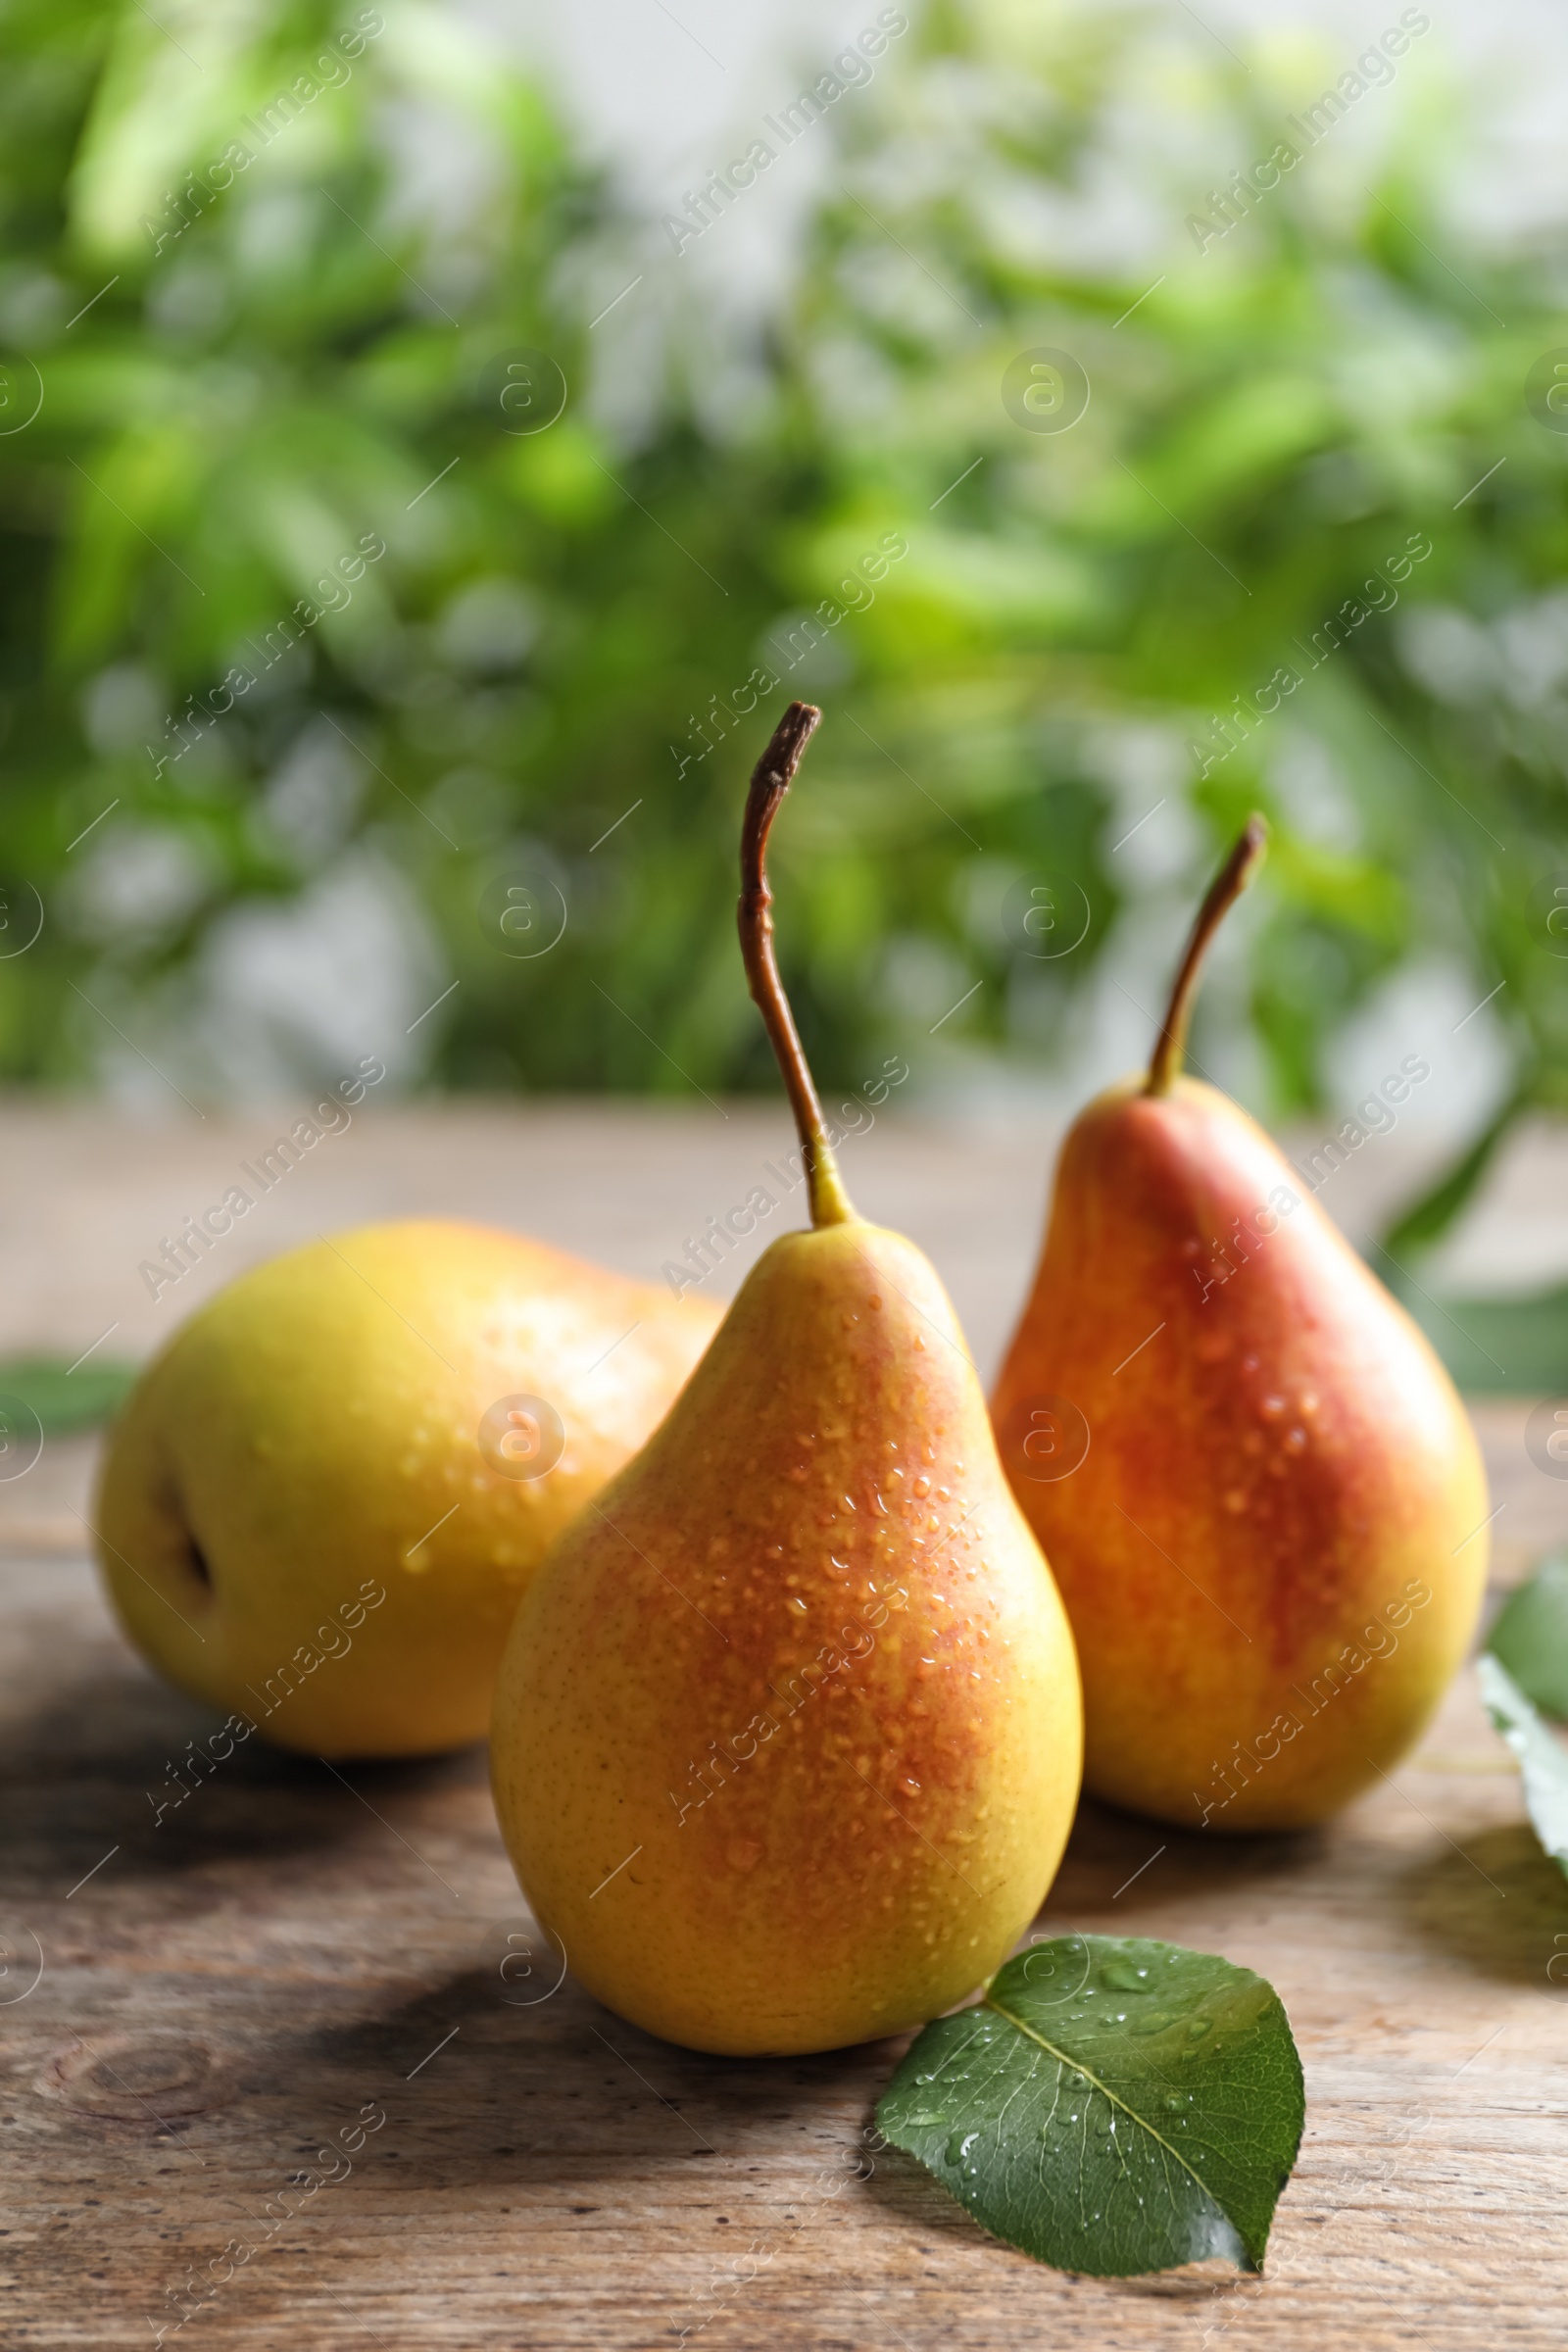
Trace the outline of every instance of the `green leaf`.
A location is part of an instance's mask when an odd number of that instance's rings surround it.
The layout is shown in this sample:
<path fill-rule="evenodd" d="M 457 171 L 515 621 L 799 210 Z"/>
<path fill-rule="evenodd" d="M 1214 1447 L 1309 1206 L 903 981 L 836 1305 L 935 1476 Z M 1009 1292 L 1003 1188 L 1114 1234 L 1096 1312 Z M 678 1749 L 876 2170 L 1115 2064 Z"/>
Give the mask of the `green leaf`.
<path fill-rule="evenodd" d="M 47 1438 L 94 1427 L 110 1419 L 130 1392 L 138 1376 L 138 1367 L 112 1358 L 81 1363 L 73 1371 L 64 1358 L 28 1357 L 0 1361 L 0 1398 L 18 1398 L 37 1418 Z"/>
<path fill-rule="evenodd" d="M 1568 1393 L 1568 1286 L 1538 1295 L 1493 1299 L 1437 1296 L 1419 1291 L 1403 1270 L 1384 1253 L 1374 1262 L 1391 1290 L 1425 1332 L 1461 1393 L 1544 1395 Z"/>
<path fill-rule="evenodd" d="M 1568 1721 L 1568 1556 L 1567 1552 L 1544 1560 L 1534 1578 L 1511 1594 L 1496 1619 L 1487 1645 L 1527 1698 L 1551 1717 Z"/>
<path fill-rule="evenodd" d="M 1385 1236 L 1384 1248 L 1397 1260 L 1409 1251 L 1432 1246 L 1446 1232 L 1470 1200 L 1491 1166 L 1498 1148 L 1512 1131 L 1527 1106 L 1529 1098 L 1522 1089 L 1509 1097 L 1468 1152 L 1438 1183 L 1402 1212 Z"/>
<path fill-rule="evenodd" d="M 928 2024 L 903 2061 L 877 2110 L 882 2132 L 924 2164 L 988 2229 L 1044 2263 L 1103 2278 L 1147 2274 L 1220 2254 L 1248 2272 L 1260 2269 L 1276 2203 L 1298 2155 L 1304 2114 L 1301 2067 L 1282 2003 L 1266 1981 L 1222 1959 L 1152 1940 L 1090 1936 L 1044 1941 L 1003 1967 L 979 2005 Z"/>
<path fill-rule="evenodd" d="M 1519 1686 L 1496 1658 L 1485 1652 L 1476 1660 L 1482 1694 L 1494 1725 L 1519 1760 L 1527 1808 L 1533 1828 L 1544 1850 L 1568 1876 L 1568 1754 Z"/>

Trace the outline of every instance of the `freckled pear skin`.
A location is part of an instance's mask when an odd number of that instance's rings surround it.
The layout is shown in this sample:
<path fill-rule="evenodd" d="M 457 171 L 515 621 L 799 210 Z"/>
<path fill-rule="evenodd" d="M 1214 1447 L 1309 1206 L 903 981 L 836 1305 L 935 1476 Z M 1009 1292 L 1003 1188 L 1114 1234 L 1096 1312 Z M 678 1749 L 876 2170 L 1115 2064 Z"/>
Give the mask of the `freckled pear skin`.
<path fill-rule="evenodd" d="M 1174 1074 L 1157 1094 L 1137 1079 L 1110 1089 L 1083 1111 L 1063 1144 L 1043 1257 L 992 1404 L 1002 1451 L 1021 1506 L 1050 1557 L 1076 1635 L 1086 1702 L 1086 1785 L 1102 1798 L 1187 1826 L 1250 1831 L 1300 1827 L 1328 1816 L 1388 1771 L 1419 1734 L 1466 1651 L 1486 1582 L 1488 1501 L 1479 1452 L 1458 1396 L 1424 1336 L 1369 1271 L 1256 1123 L 1214 1087 Z M 1088 1422 L 1088 1455 L 1064 1477 L 1040 1475 L 1072 1459 L 1075 1423 L 1043 1399 L 1067 1400 Z"/>
<path fill-rule="evenodd" d="M 687 2045 L 728 2053 L 808 2051 L 902 2032 L 958 2000 L 997 1967 L 1037 1911 L 1056 1869 L 1077 1798 L 1081 1737 L 1076 1666 L 1062 1609 L 1037 1546 L 1008 1495 L 963 1340 L 934 1271 L 910 1243 L 858 1221 L 777 1240 L 754 1268 L 686 1392 L 651 1442 L 557 1546 L 518 1614 L 498 1686 L 492 1772 L 503 1832 L 530 1904 L 591 1992 L 641 2027 Z"/>
<path fill-rule="evenodd" d="M 502 1665 L 492 1736 L 492 1773 L 502 1831 L 529 1903 L 582 1984 L 625 2018 L 671 2040 L 726 2055 L 814 2052 L 903 2031 L 953 2005 L 995 1970 L 1044 1899 L 1071 1826 L 1081 1768 L 1081 1704 L 1071 1637 L 1048 1568 L 1008 1492 L 963 1338 L 933 1268 L 907 1240 L 859 1221 L 845 1199 L 772 957 L 762 857 L 767 829 L 818 713 L 793 704 L 754 776 L 743 845 L 742 937 L 749 979 L 780 1058 L 808 1170 L 813 1230 L 779 1238 L 755 1265 L 689 1384 L 652 1439 L 556 1545 L 519 1611 Z"/>
<path fill-rule="evenodd" d="M 455 1221 L 418 1219 L 358 1228 L 280 1256 L 242 1274 L 182 1324 L 143 1375 L 109 1440 L 97 1502 L 98 1553 L 107 1591 L 127 1637 L 171 1683 L 222 1711 L 242 1713 L 274 1744 L 334 1757 L 437 1753 L 483 1737 L 498 1662 L 519 1595 L 558 1534 L 658 1422 L 719 1319 L 716 1306 L 635 1284 L 517 1235 Z M 521 1395 L 550 1402 L 564 1425 L 560 1460 L 539 1478 L 510 1477 L 480 1448 L 479 1422 L 499 1400 Z M 524 1427 L 495 1450 L 503 1460 L 533 1433 Z"/>

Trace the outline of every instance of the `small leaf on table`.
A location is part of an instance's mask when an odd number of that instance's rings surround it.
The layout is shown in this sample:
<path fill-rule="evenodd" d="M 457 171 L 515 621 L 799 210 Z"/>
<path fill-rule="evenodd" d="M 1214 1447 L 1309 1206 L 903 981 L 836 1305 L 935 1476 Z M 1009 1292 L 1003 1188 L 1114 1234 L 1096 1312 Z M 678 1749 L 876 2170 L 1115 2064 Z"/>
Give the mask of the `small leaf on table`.
<path fill-rule="evenodd" d="M 1526 1697 L 1554 1718 L 1568 1719 L 1568 1554 L 1547 1558 L 1533 1578 L 1509 1596 L 1494 1624 L 1487 1646 Z"/>
<path fill-rule="evenodd" d="M 1513 1751 L 1520 1764 L 1526 1806 L 1533 1827 L 1544 1850 L 1568 1876 L 1568 1753 L 1513 1677 L 1494 1655 L 1484 1653 L 1476 1660 L 1481 1691 L 1494 1725 Z"/>
<path fill-rule="evenodd" d="M 1003 1966 L 979 2005 L 928 2024 L 905 2057 L 877 2110 L 882 2133 L 923 2163 L 989 2230 L 1043 2262 L 1099 2277 L 1134 2276 L 1221 2255 L 1250 2272 L 1261 2266 L 1276 2203 L 1297 2157 L 1304 2117 L 1301 2066 L 1283 2007 L 1266 1981 L 1222 1959 L 1157 1941 L 1088 1936 L 1043 1941 Z"/>

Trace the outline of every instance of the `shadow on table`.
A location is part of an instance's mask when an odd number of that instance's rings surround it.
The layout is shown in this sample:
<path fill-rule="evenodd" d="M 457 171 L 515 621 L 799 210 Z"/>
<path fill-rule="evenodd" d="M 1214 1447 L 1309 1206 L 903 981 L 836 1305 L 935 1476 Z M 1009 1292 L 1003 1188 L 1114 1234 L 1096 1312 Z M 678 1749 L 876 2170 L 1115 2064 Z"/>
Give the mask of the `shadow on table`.
<path fill-rule="evenodd" d="M 1136 1935 L 1140 1914 L 1167 1910 L 1173 1897 L 1223 1893 L 1284 1875 L 1296 1876 L 1322 1863 L 1329 1849 L 1330 1828 L 1246 1834 L 1191 1831 L 1119 1809 L 1085 1794 L 1080 1803 L 1065 1856 L 1045 1907 L 1054 1915 L 1111 1914 L 1101 1932 Z"/>
<path fill-rule="evenodd" d="M 31 1708 L 16 1711 L 0 1731 L 0 1770 L 13 1801 L 0 1811 L 0 1876 L 14 1892 L 25 1885 L 45 1896 L 64 1895 L 113 1848 L 117 1876 L 168 1877 L 237 1859 L 281 1858 L 358 1838 L 366 1824 L 365 1804 L 405 1790 L 483 1782 L 487 1768 L 482 1747 L 430 1759 L 340 1765 L 352 1788 L 315 1758 L 272 1747 L 254 1735 L 215 1765 L 209 1743 L 225 1719 L 148 1675 L 108 1667 L 54 1685 Z"/>
<path fill-rule="evenodd" d="M 1554 1956 L 1562 1963 L 1562 1976 L 1568 1979 L 1568 1885 L 1524 1822 L 1478 1828 L 1459 1844 L 1447 1840 L 1426 1851 L 1396 1873 L 1391 1888 L 1409 1926 L 1427 1942 L 1441 1945 L 1480 1976 L 1507 1983 L 1557 1984 L 1546 1972 Z"/>
<path fill-rule="evenodd" d="M 388 2113 L 379 2154 L 396 2161 L 409 2187 L 466 2189 L 504 2181 L 524 2190 L 556 2191 L 564 2182 L 636 2175 L 645 2181 L 670 2166 L 700 2165 L 716 2197 L 746 2200 L 765 2188 L 770 2206 L 788 2205 L 788 2188 L 834 2169 L 854 2183 L 849 2164 L 877 2097 L 905 2045 L 902 2040 L 797 2058 L 738 2059 L 691 2051 L 651 2036 L 605 2008 L 567 1975 L 553 1994 L 525 2006 L 508 2001 L 491 1970 L 466 1970 L 347 2025 L 318 2024 L 294 2036 L 272 2035 L 266 2056 L 268 2103 L 288 2117 L 373 2097 Z M 780 2127 L 803 2135 L 788 2155 L 780 2188 Z M 822 2202 L 822 2192 L 800 2184 L 802 2213 Z M 476 1943 L 489 1932 L 475 1920 Z"/>

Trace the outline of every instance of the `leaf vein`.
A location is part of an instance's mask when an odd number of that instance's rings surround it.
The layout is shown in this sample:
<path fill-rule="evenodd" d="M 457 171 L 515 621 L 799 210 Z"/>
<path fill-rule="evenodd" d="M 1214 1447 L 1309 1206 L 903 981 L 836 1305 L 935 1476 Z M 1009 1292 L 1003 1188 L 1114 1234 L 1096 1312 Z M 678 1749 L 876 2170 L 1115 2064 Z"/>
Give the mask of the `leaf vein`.
<path fill-rule="evenodd" d="M 1063 2065 L 1078 2073 L 1113 2106 L 1136 2122 L 1196 2184 L 1204 2196 L 1229 2221 L 1231 2217 L 1220 2198 L 1169 2140 L 1079 2060 L 1053 2043 L 988 1992 L 982 2005 L 991 2007 L 1026 2036 Z"/>

